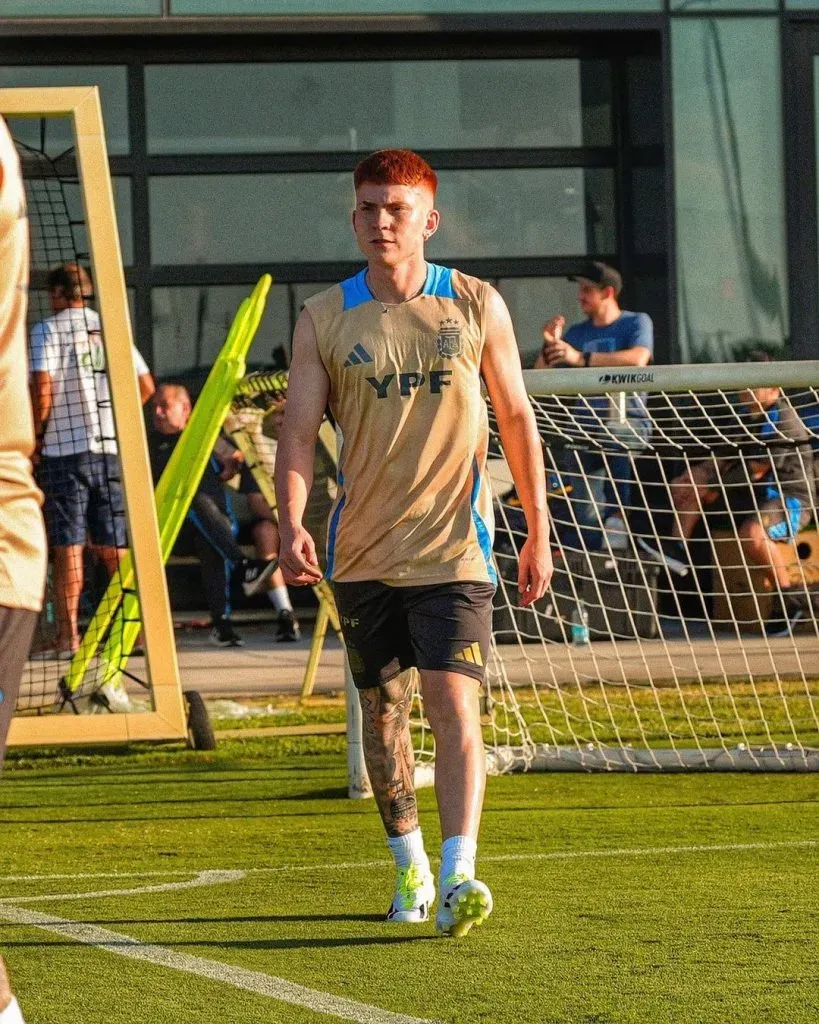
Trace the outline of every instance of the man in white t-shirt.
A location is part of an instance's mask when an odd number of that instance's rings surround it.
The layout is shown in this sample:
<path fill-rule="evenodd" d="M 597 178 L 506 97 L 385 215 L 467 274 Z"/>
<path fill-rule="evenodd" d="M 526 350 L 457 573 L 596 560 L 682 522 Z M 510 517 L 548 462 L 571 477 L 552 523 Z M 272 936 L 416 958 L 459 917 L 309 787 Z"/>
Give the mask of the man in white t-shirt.
<path fill-rule="evenodd" d="M 93 291 L 89 273 L 77 263 L 65 263 L 49 272 L 48 285 L 53 315 L 34 325 L 30 335 L 30 361 L 33 405 L 39 464 L 39 480 L 45 496 L 44 511 L 50 550 L 53 556 L 54 586 L 57 627 L 57 652 L 68 655 L 79 647 L 78 610 L 83 583 L 83 548 L 88 542 L 112 576 L 126 547 L 125 513 L 118 459 L 118 451 L 99 315 L 86 304 Z M 154 383 L 142 356 L 134 348 L 134 362 L 143 403 L 154 393 Z"/>

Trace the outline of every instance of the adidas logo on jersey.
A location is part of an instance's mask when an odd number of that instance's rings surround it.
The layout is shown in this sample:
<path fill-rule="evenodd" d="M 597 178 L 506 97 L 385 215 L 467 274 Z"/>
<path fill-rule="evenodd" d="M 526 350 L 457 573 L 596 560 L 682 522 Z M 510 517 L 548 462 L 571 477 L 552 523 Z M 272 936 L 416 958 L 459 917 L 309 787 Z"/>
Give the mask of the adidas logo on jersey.
<path fill-rule="evenodd" d="M 483 661 L 479 643 L 476 641 L 454 655 L 454 660 L 476 665 L 483 666 Z"/>
<path fill-rule="evenodd" d="M 360 342 L 350 352 L 343 366 L 345 368 L 374 362 L 373 358 Z"/>

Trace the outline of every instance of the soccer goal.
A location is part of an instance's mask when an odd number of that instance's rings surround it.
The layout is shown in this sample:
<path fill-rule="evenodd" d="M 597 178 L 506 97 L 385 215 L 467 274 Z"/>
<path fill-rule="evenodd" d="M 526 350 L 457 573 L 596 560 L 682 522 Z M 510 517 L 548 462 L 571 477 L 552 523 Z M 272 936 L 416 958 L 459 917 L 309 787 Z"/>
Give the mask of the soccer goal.
<path fill-rule="evenodd" d="M 490 409 L 491 441 L 490 464 L 495 500 L 494 555 L 500 581 L 494 611 L 492 651 L 482 695 L 489 772 L 583 770 L 588 771 L 819 770 L 819 462 L 819 361 L 527 371 L 525 377 L 543 443 L 555 567 L 550 593 L 532 609 L 520 609 L 517 592 L 518 553 L 525 539 L 525 524 Z M 435 746 L 416 690 L 413 723 L 418 780 L 429 781 Z M 349 779 L 351 795 L 368 795 L 367 780 L 352 724 Z"/>
<path fill-rule="evenodd" d="M 0 111 L 7 120 L 20 156 L 26 190 L 31 239 L 29 315 L 33 388 L 48 411 L 41 434 L 42 446 L 36 472 L 61 526 L 52 529 L 46 601 L 25 673 L 8 742 L 17 745 L 180 739 L 189 736 L 189 723 L 182 694 L 159 540 L 138 383 L 140 366 L 134 350 L 97 87 L 0 90 Z M 83 649 L 75 653 L 76 636 L 98 617 L 125 627 L 120 611 L 127 597 L 143 625 L 144 651 L 129 664 L 128 673 L 144 695 L 139 711 L 117 714 L 73 714 L 107 708 L 99 694 L 110 666 L 101 655 L 105 646 L 116 642 L 109 627 L 97 635 L 93 656 L 82 661 L 82 676 L 73 687 L 65 685 Z M 68 515 L 74 470 L 88 479 L 96 501 L 93 525 Z M 68 266 L 62 293 L 67 308 L 54 310 L 52 271 Z M 118 607 L 100 606 L 115 592 Z"/>

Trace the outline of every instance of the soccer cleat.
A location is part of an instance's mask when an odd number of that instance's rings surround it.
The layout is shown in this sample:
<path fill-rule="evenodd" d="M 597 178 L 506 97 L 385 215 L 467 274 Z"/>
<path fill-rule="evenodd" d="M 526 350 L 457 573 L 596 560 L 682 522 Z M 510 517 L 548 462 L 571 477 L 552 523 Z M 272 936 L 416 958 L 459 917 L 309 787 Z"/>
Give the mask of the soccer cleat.
<path fill-rule="evenodd" d="M 209 635 L 209 639 L 212 644 L 221 648 L 232 648 L 245 646 L 245 642 L 234 630 L 230 621 L 226 619 L 223 619 L 214 625 Z"/>
<path fill-rule="evenodd" d="M 491 913 L 493 908 L 493 899 L 490 891 L 484 883 L 474 879 L 460 879 L 456 877 L 441 896 L 436 917 L 436 930 L 439 934 L 459 938 L 465 936 L 473 925 L 481 926 Z"/>
<path fill-rule="evenodd" d="M 295 642 L 301 639 L 301 634 L 299 625 L 291 609 L 284 609 L 278 613 L 276 620 L 276 633 L 275 638 L 276 642 Z"/>
<path fill-rule="evenodd" d="M 421 923 L 428 920 L 430 907 L 435 898 L 435 888 L 433 876 L 428 869 L 411 863 L 408 867 L 397 869 L 396 888 L 392 903 L 387 914 L 387 920 L 402 923 Z"/>
<path fill-rule="evenodd" d="M 265 560 L 257 559 L 246 559 L 241 565 L 241 583 L 244 594 L 250 597 L 267 588 L 270 579 L 278 567 L 278 559 Z"/>

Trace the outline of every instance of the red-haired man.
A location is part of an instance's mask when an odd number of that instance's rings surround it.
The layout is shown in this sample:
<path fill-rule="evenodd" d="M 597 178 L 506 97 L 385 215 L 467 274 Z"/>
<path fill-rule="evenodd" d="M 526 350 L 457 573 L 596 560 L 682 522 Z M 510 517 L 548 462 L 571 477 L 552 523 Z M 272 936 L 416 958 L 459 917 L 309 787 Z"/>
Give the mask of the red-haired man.
<path fill-rule="evenodd" d="M 314 542 L 301 523 L 312 478 L 316 434 L 328 402 L 342 433 L 338 495 L 329 522 L 327 570 L 340 612 L 350 666 L 362 706 L 365 761 L 398 874 L 388 919 L 407 922 L 425 921 L 436 892 L 420 830 L 413 782 L 414 760 L 409 728 L 412 683 L 403 670 L 415 665 L 420 673 L 425 711 L 436 740 L 436 791 L 443 841 L 436 924 L 440 933 L 460 936 L 489 915 L 493 900 L 487 887 L 475 879 L 474 864 L 485 783 L 485 758 L 477 696 L 490 644 L 492 599 L 497 579 L 491 556 L 493 509 L 486 469 L 488 422 L 480 381 L 486 384 L 530 531 L 520 557 L 519 589 L 524 606 L 543 596 L 552 572 L 542 454 L 533 414 L 524 388 L 512 323 L 502 298 L 488 283 L 425 261 L 424 244 L 438 229 L 440 217 L 434 206 L 437 175 L 420 156 L 404 149 L 374 152 L 356 167 L 353 229 L 368 266 L 362 272 L 308 300 L 295 328 L 287 408 L 277 455 L 276 473 L 281 536 L 281 565 L 288 583 L 309 584 L 320 578 Z"/>

